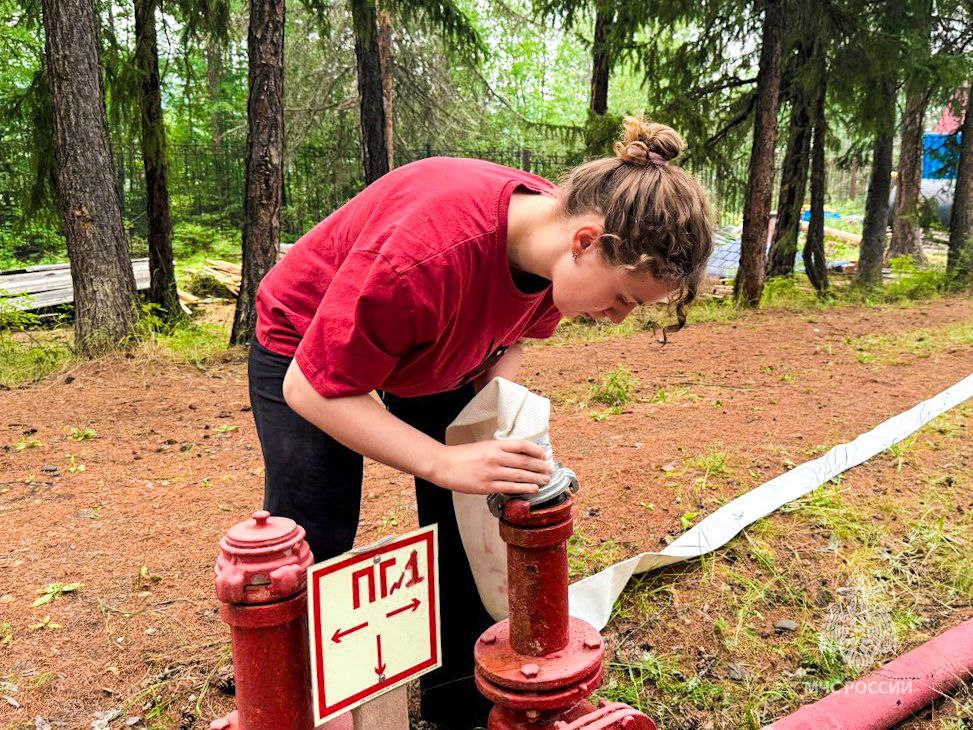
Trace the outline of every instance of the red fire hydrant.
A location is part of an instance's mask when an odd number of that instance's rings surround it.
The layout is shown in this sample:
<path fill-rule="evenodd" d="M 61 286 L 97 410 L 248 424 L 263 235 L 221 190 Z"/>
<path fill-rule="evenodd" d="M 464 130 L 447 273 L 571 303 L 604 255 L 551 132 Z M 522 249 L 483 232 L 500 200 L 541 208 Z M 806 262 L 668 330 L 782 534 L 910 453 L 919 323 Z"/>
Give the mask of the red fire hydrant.
<path fill-rule="evenodd" d="M 306 570 L 314 562 L 303 529 L 290 519 L 270 516 L 268 511 L 256 511 L 252 519 L 232 526 L 220 542 L 221 551 L 215 566 L 217 595 L 222 619 L 231 626 L 237 710 L 211 723 L 210 730 L 308 730 L 313 727 L 308 654 Z"/>
<path fill-rule="evenodd" d="M 591 624 L 568 615 L 568 576 L 567 543 L 573 531 L 572 508 L 574 499 L 567 491 L 551 502 L 534 508 L 525 500 L 511 499 L 503 503 L 499 533 L 507 544 L 509 618 L 486 630 L 475 644 L 476 682 L 481 693 L 496 705 L 489 716 L 489 730 L 656 730 L 656 724 L 645 715 L 622 703 L 603 703 L 598 709 L 584 699 L 603 683 L 604 642 L 598 631 Z"/>

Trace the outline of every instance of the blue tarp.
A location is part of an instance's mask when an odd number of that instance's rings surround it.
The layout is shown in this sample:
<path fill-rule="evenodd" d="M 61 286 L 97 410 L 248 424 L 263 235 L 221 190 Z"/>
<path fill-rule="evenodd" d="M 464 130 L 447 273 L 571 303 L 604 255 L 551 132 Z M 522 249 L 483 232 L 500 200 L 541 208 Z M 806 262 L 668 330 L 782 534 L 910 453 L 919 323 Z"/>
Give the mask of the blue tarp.
<path fill-rule="evenodd" d="M 737 231 L 718 230 L 716 234 L 714 251 L 708 263 L 707 275 L 724 279 L 734 279 L 739 266 L 739 261 L 741 253 L 741 242 Z M 832 270 L 841 269 L 850 265 L 851 261 L 828 261 L 828 268 Z M 804 272 L 804 265 L 799 251 L 795 257 L 795 271 Z"/>
<path fill-rule="evenodd" d="M 842 218 L 841 214 L 833 211 L 825 210 L 824 213 L 824 220 L 838 220 Z M 805 222 L 809 222 L 811 217 L 811 213 L 810 209 L 803 211 L 801 220 Z"/>
<path fill-rule="evenodd" d="M 923 137 L 923 156 L 922 179 L 956 179 L 957 175 L 959 146 L 962 134 L 948 134 L 926 133 Z"/>

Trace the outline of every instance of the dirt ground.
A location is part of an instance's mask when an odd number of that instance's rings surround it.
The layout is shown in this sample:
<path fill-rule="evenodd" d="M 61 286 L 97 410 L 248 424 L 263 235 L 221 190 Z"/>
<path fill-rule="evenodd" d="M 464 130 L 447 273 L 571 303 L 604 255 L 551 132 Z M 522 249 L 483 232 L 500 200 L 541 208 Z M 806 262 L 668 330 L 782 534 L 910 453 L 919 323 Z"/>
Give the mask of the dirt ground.
<path fill-rule="evenodd" d="M 0 395 L 0 726 L 33 729 L 38 716 L 58 727 L 83 728 L 125 705 L 111 726 L 158 727 L 203 727 L 233 705 L 226 693 L 228 632 L 217 616 L 211 568 L 224 529 L 260 508 L 263 468 L 247 400 L 245 363 L 238 353 L 204 370 L 141 354 L 90 363 Z M 720 503 L 932 396 L 973 371 L 973 342 L 947 334 L 973 322 L 973 300 L 954 298 L 901 308 L 844 308 L 806 312 L 760 312 L 728 322 L 694 325 L 660 348 L 650 333 L 598 342 L 529 348 L 522 382 L 553 400 L 552 437 L 556 455 L 580 475 L 575 574 L 645 550 L 655 550 Z M 415 528 L 411 480 L 378 464 L 367 465 L 359 544 Z M 593 385 L 622 364 L 631 370 L 641 385 L 623 413 L 595 420 L 589 398 Z M 973 508 L 973 456 L 968 431 L 948 447 L 968 508 Z M 57 582 L 82 586 L 38 608 L 30 607 L 42 586 Z M 867 494 L 886 493 L 883 472 L 866 466 L 855 488 Z M 954 606 L 939 619 L 946 626 L 970 615 L 969 606 Z M 684 727 L 722 727 L 720 720 L 696 718 Z M 686 571 L 666 572 L 668 577 L 685 583 Z M 909 727 L 941 727 L 932 719 Z"/>

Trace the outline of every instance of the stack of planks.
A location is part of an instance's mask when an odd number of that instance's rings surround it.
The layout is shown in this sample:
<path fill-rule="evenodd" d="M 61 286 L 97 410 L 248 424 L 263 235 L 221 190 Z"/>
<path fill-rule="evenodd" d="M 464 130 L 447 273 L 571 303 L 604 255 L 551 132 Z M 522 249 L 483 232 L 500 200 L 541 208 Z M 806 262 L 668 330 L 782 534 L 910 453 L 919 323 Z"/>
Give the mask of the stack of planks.
<path fill-rule="evenodd" d="M 35 310 L 73 302 L 73 292 L 70 265 L 65 263 L 32 266 L 0 273 L 0 301 L 18 310 Z M 241 265 L 217 259 L 208 259 L 200 272 L 211 276 L 223 286 L 234 296 L 238 296 L 241 279 Z M 137 291 L 147 290 L 150 285 L 149 261 L 146 257 L 132 260 Z M 200 303 L 200 298 L 179 289 L 180 304 L 186 313 L 190 313 L 189 306 Z M 285 254 L 294 244 L 280 244 L 281 255 Z"/>
<path fill-rule="evenodd" d="M 204 265 L 199 269 L 198 273 L 212 278 L 229 291 L 234 296 L 238 296 L 242 277 L 240 264 L 217 259 L 207 259 Z M 292 248 L 294 244 L 280 244 L 280 257 Z"/>
<path fill-rule="evenodd" d="M 0 273 L 0 299 L 7 305 L 20 310 L 35 310 L 73 302 L 73 287 L 69 263 L 32 266 Z M 133 271 L 137 291 L 147 290 L 150 285 L 149 261 L 146 257 L 132 260 Z M 189 314 L 188 305 L 198 303 L 198 298 L 186 292 L 179 291 L 181 307 Z"/>
<path fill-rule="evenodd" d="M 41 265 L 0 273 L 0 296 L 6 304 L 21 310 L 33 310 L 73 302 L 73 289 L 69 264 L 53 264 Z M 132 260 L 137 291 L 149 289 L 150 283 L 149 261 L 146 257 Z"/>
<path fill-rule="evenodd" d="M 217 259 L 207 259 L 204 265 L 199 269 L 198 273 L 212 278 L 234 295 L 238 297 L 241 280 L 241 265 Z"/>

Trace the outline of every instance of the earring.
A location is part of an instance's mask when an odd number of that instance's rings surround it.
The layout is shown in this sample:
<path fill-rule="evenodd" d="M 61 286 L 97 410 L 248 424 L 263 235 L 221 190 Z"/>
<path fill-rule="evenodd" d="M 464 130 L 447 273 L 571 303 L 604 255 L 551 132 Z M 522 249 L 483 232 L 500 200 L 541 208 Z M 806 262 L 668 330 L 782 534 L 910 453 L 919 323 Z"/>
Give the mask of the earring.
<path fill-rule="evenodd" d="M 573 259 L 576 263 L 578 260 L 579 254 L 576 252 L 574 252 L 573 255 Z"/>

